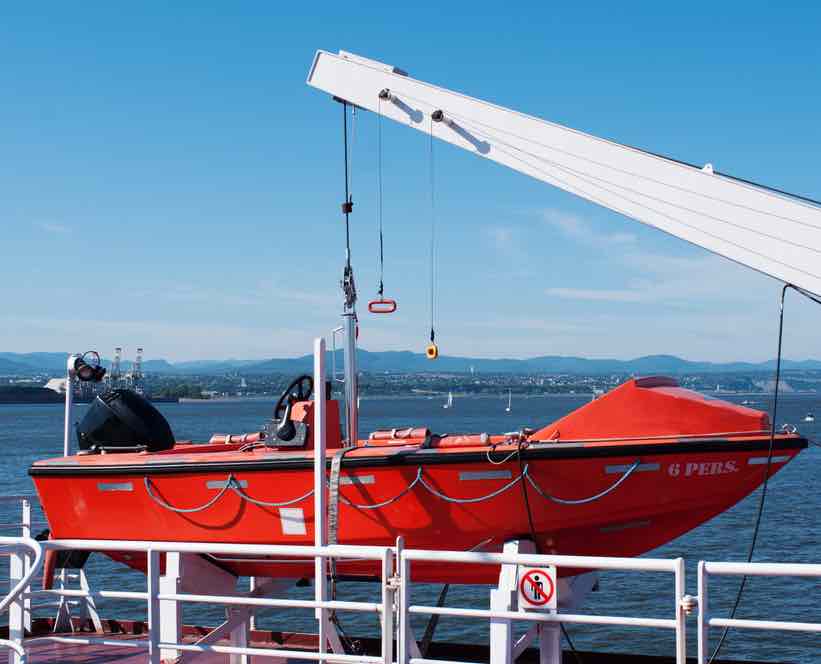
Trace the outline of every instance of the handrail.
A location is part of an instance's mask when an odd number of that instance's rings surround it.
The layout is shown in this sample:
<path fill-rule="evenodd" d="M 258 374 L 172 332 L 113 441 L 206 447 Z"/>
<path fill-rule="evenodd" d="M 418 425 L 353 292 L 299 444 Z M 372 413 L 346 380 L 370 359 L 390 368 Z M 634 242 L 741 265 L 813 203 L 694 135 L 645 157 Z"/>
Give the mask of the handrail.
<path fill-rule="evenodd" d="M 26 549 L 34 553 L 34 559 L 30 565 L 28 570 L 21 579 L 0 603 L 0 614 L 30 585 L 31 581 L 40 571 L 42 564 L 42 548 L 40 543 L 32 538 L 16 537 L 0 537 L 0 550 L 7 550 L 13 552 L 19 552 Z"/>
<path fill-rule="evenodd" d="M 25 650 L 21 645 L 9 640 L 4 639 L 0 639 L 0 648 L 4 647 L 12 650 L 21 658 L 25 658 Z"/>
<path fill-rule="evenodd" d="M 282 607 L 376 613 L 389 625 L 393 625 L 393 592 L 400 593 L 395 612 L 400 621 L 399 636 L 405 643 L 415 642 L 410 627 L 410 617 L 422 614 L 525 622 L 544 625 L 556 623 L 645 627 L 675 630 L 677 635 L 677 655 L 682 662 L 686 637 L 685 615 L 696 603 L 684 593 L 684 563 L 682 559 L 660 559 L 575 556 L 512 552 L 453 551 L 404 549 L 400 540 L 395 547 L 339 545 L 318 547 L 312 546 L 98 540 L 53 540 L 39 542 L 29 537 L 0 537 L 0 552 L 27 557 L 31 562 L 13 588 L 0 602 L 0 614 L 14 603 L 37 598 L 66 597 L 118 598 L 145 601 L 158 607 L 161 601 L 201 603 L 211 602 L 228 606 L 253 608 Z M 610 615 L 563 613 L 527 613 L 491 604 L 491 608 L 426 606 L 411 602 L 410 564 L 417 561 L 479 565 L 500 565 L 553 566 L 567 568 L 672 573 L 675 578 L 676 611 L 673 618 L 647 618 Z M 284 555 L 317 559 L 334 558 L 382 560 L 383 601 L 365 602 L 298 600 L 229 593 L 213 595 L 160 591 L 158 560 L 160 553 L 241 553 L 259 555 Z M 45 550 L 145 551 L 155 561 L 146 592 L 71 590 L 67 589 L 29 590 L 32 580 L 41 570 Z M 821 623 L 733 619 L 708 616 L 708 575 L 732 575 L 821 577 L 821 564 L 807 564 L 711 562 L 700 561 L 698 568 L 698 627 L 700 664 L 705 662 L 708 629 L 724 627 L 821 633 Z M 172 643 L 157 632 L 147 641 L 122 643 L 104 638 L 51 635 L 36 638 L 58 643 L 96 643 L 181 651 L 282 656 L 290 651 L 240 646 Z M 25 658 L 25 649 L 20 636 L 0 640 L 0 649 L 9 648 L 21 660 Z M 291 657 L 316 661 L 354 661 L 349 657 L 328 653 L 312 653 Z M 398 662 L 414 664 L 424 662 L 407 646 Z M 393 648 L 386 647 L 382 658 L 370 657 L 359 661 L 386 661 Z M 386 637 L 389 645 L 396 634 L 390 630 Z"/>
<path fill-rule="evenodd" d="M 698 609 L 697 632 L 698 641 L 697 654 L 697 664 L 706 664 L 709 658 L 709 627 L 815 633 L 821 634 L 821 623 L 728 618 L 710 617 L 709 608 L 708 576 L 784 576 L 804 578 L 821 578 L 821 564 L 792 564 L 761 562 L 722 562 L 700 561 L 697 569 L 698 597 Z"/>

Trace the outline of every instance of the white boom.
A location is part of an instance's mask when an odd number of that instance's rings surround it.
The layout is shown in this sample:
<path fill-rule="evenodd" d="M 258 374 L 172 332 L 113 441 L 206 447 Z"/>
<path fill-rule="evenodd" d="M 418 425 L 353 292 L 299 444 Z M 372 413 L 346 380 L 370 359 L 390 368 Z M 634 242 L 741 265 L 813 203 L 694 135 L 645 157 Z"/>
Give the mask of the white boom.
<path fill-rule="evenodd" d="M 509 167 L 800 288 L 821 295 L 821 206 L 715 173 L 710 165 L 698 168 L 571 129 L 410 78 L 397 68 L 341 51 L 338 55 L 318 50 L 308 77 L 308 84 L 355 105 L 377 113 Z"/>

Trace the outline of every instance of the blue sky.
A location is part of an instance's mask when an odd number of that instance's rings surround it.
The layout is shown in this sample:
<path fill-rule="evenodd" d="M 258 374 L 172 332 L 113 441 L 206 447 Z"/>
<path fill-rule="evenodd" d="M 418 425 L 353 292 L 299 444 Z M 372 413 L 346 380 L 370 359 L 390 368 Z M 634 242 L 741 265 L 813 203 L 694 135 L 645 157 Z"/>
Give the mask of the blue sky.
<path fill-rule="evenodd" d="M 819 198 L 821 10 L 816 3 L 642 3 L 536 3 L 508 8 L 502 3 L 144 3 L 126 7 L 104 2 L 5 9 L 0 31 L 0 87 L 0 247 L 0 351 L 147 348 L 147 356 L 174 359 L 289 356 L 310 352 L 312 338 L 337 325 L 343 249 L 340 107 L 304 82 L 315 49 L 344 49 L 400 66 L 413 76 L 588 132 Z M 436 147 L 439 274 L 437 340 L 445 354 L 522 357 L 552 353 L 625 358 L 659 352 L 706 360 L 765 359 L 775 355 L 778 283 L 463 151 L 439 143 Z M 423 350 L 428 335 L 428 161 L 424 136 L 388 122 L 383 125 L 386 291 L 400 302 L 397 315 L 379 318 L 361 312 L 363 348 Z M 362 300 L 376 291 L 375 117 L 360 116 L 354 156 L 353 256 Z M 788 304 L 785 355 L 821 358 L 820 308 L 796 298 Z"/>

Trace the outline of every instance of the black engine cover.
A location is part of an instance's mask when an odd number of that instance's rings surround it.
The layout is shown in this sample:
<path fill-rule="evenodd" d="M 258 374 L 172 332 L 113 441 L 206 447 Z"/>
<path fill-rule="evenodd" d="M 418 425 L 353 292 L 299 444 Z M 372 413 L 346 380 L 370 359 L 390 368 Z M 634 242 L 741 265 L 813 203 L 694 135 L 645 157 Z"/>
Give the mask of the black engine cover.
<path fill-rule="evenodd" d="M 98 396 L 94 399 L 82 421 L 76 426 L 79 448 L 84 451 L 99 452 L 134 451 L 140 449 L 146 449 L 151 452 L 166 450 L 174 446 L 175 440 L 168 422 L 158 410 L 144 397 L 134 391 L 125 389 L 115 389 Z"/>

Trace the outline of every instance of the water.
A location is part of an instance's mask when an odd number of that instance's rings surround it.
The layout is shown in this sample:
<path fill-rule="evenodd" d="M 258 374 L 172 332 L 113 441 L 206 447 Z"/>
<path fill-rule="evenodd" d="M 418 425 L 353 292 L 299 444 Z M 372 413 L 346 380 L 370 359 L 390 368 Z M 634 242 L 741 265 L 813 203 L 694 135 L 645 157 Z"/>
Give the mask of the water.
<path fill-rule="evenodd" d="M 438 432 L 471 431 L 503 432 L 550 422 L 586 402 L 590 397 L 556 396 L 513 400 L 512 413 L 506 415 L 507 394 L 494 398 L 456 398 L 453 410 L 442 409 L 442 399 L 363 399 L 361 410 L 361 431 L 423 424 Z M 815 480 L 821 460 L 821 449 L 811 446 L 771 481 L 755 559 L 786 562 L 821 562 L 821 501 Z M 30 493 L 33 489 L 25 470 L 33 460 L 62 453 L 62 407 L 58 405 L 0 405 L 0 447 L 7 459 L 0 469 L 0 494 Z M 687 591 L 695 596 L 697 560 L 745 560 L 759 498 L 758 492 L 707 524 L 647 555 L 669 558 L 681 556 L 687 560 Z M 643 573 L 602 573 L 599 591 L 588 598 L 583 611 L 621 615 L 672 618 L 672 576 Z M 272 404 L 265 401 L 159 404 L 179 439 L 207 440 L 213 432 L 256 431 L 270 415 Z M 820 581 L 756 578 L 749 581 L 737 617 L 821 622 Z M 721 653 L 726 657 L 780 661 L 814 662 L 821 659 L 821 638 L 817 635 L 732 631 Z M 672 654 L 673 634 L 659 630 L 570 626 L 569 631 L 578 648 L 649 654 Z M 101 556 L 92 556 L 87 571 L 93 583 L 105 588 L 141 589 L 145 584 L 142 575 L 117 567 Z M 803 423 L 806 412 L 821 414 L 821 397 L 789 394 L 780 403 L 779 421 L 795 424 L 808 438 L 815 438 L 821 423 Z M 442 619 L 436 634 L 437 640 L 476 643 L 487 642 L 487 624 L 477 620 Z M 311 611 L 263 612 L 258 620 L 260 627 L 293 631 L 316 631 Z M 712 579 L 710 602 L 715 615 L 725 615 L 734 600 L 738 579 Z M 487 606 L 488 587 L 451 587 L 447 606 Z M 347 583 L 340 586 L 340 599 L 378 600 L 375 584 Z M 348 632 L 374 636 L 378 631 L 373 616 L 346 616 L 343 621 Z M 100 606 L 103 616 L 144 618 L 143 606 L 110 603 Z M 220 611 L 187 606 L 186 621 L 209 624 L 220 622 Z M 434 604 L 441 587 L 420 585 L 414 587 L 414 603 Z M 312 588 L 292 588 L 290 597 L 311 598 Z M 16 520 L 6 505 L 0 504 L 0 522 Z M 696 635 L 694 620 L 688 630 L 692 654 Z M 751 407 L 768 409 L 762 397 L 745 397 L 756 401 Z M 419 638 L 424 630 L 425 619 L 414 622 Z M 80 416 L 85 406 L 77 406 Z"/>

